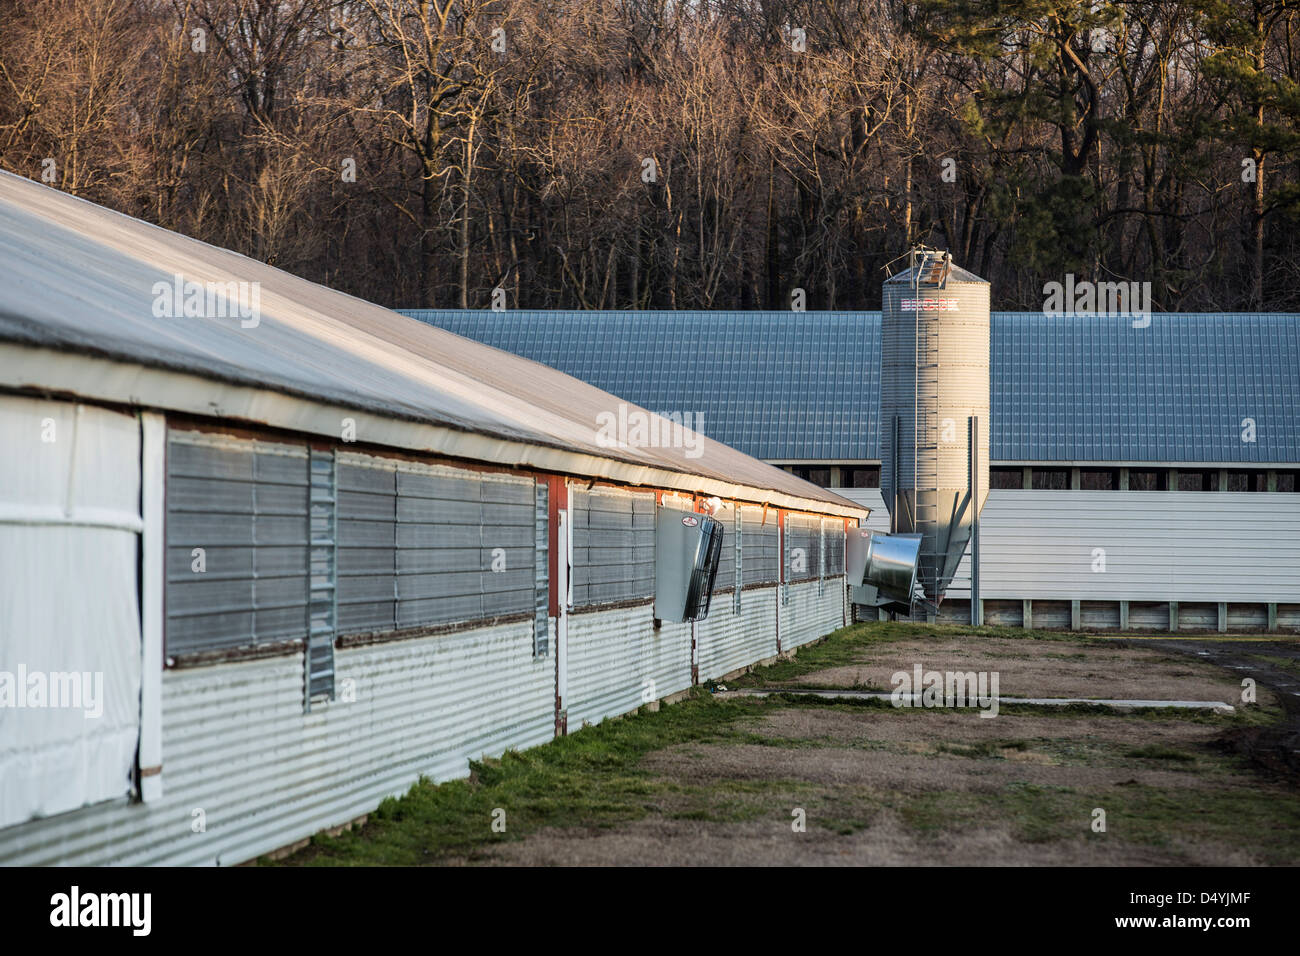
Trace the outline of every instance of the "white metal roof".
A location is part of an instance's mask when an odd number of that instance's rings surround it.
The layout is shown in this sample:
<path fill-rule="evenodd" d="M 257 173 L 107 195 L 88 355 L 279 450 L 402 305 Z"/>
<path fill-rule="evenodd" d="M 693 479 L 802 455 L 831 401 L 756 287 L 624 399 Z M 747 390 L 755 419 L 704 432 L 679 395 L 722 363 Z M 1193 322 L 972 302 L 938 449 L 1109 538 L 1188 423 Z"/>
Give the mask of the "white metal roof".
<path fill-rule="evenodd" d="M 12 174 L 0 174 L 0 343 L 0 385 L 74 394 L 81 397 L 218 417 L 340 437 L 341 416 L 354 411 L 358 441 L 483 461 L 747 499 L 857 517 L 862 507 L 705 437 L 698 456 L 685 447 L 602 446 L 597 439 L 602 413 L 618 413 L 620 399 L 546 366 L 472 341 L 233 253 L 142 222 Z M 188 283 L 254 283 L 261 303 L 256 325 L 233 318 L 155 317 L 156 283 L 173 284 L 178 274 Z"/>

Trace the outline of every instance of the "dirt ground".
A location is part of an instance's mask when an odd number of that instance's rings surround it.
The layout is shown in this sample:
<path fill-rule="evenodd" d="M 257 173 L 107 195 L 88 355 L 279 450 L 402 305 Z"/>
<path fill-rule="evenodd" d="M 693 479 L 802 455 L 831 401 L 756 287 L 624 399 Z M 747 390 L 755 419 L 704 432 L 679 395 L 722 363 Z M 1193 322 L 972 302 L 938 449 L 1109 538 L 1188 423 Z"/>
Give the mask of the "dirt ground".
<path fill-rule="evenodd" d="M 467 780 L 422 784 L 378 809 L 361 829 L 319 840 L 284 865 L 1108 865 L 1300 865 L 1300 641 L 1218 637 L 1144 639 L 870 624 L 846 629 L 730 683 L 732 690 L 848 687 L 888 691 L 896 671 L 996 671 L 1001 696 L 1220 701 L 1234 706 L 1233 712 L 1004 704 L 992 718 L 975 709 L 893 707 L 887 699 L 834 700 L 810 696 L 695 693 L 678 703 L 590 727 L 531 750 L 474 763 Z M 1257 681 L 1257 700 L 1242 700 L 1244 678 Z M 510 826 L 497 832 L 488 824 L 503 812 Z"/>
<path fill-rule="evenodd" d="M 1279 641 L 1249 638 L 1241 640 L 1175 639 L 1148 642 L 1131 641 L 1131 645 L 1144 644 L 1150 648 L 1182 655 L 1223 668 L 1239 683 L 1243 677 L 1252 677 L 1283 708 L 1286 717 L 1270 726 L 1251 728 L 1232 735 L 1226 741 L 1232 749 L 1246 756 L 1256 765 L 1272 775 L 1285 777 L 1300 787 L 1300 640 Z"/>
<path fill-rule="evenodd" d="M 1176 840 L 1168 849 L 1082 840 L 1048 844 L 1027 843 L 1006 826 L 993 822 L 989 826 L 931 837 L 919 835 L 892 812 L 884 811 L 864 830 L 846 836 L 815 828 L 796 836 L 784 823 L 712 823 L 656 818 L 639 821 L 613 831 L 553 830 L 493 851 L 486 863 L 498 865 L 635 865 L 928 866 L 1126 866 L 1191 865 L 1252 866 L 1261 863 L 1252 853 L 1225 845 Z"/>
<path fill-rule="evenodd" d="M 665 799 L 645 818 L 613 827 L 548 827 L 522 840 L 492 847 L 477 862 L 493 864 L 920 865 L 1248 865 L 1299 863 L 1300 796 L 1293 780 L 1252 767 L 1234 741 L 1261 732 L 1206 716 L 1052 713 L 1047 709 L 1025 709 L 984 720 L 974 711 L 901 709 L 773 700 L 769 711 L 743 722 L 744 740 L 675 744 L 646 755 L 641 766 L 679 799 Z M 1003 695 L 1217 700 L 1241 705 L 1241 675 L 1199 642 L 1186 646 L 931 636 L 877 644 L 864 650 L 859 663 L 818 670 L 781 682 L 781 686 L 890 688 L 890 675 L 920 662 L 926 670 L 997 670 Z M 1277 708 L 1280 698 L 1261 686 L 1261 703 Z M 1108 813 L 1105 833 L 1093 829 L 1098 809 Z M 1269 679 L 1285 685 L 1290 670 L 1281 669 Z M 801 810 L 807 826 L 801 831 L 791 824 Z"/>
<path fill-rule="evenodd" d="M 788 686 L 893 690 L 892 675 L 899 670 L 910 672 L 917 663 L 925 670 L 998 672 L 1000 695 L 1016 697 L 1040 697 L 1233 701 L 1240 695 L 1240 678 L 1195 658 L 1172 653 L 1167 649 L 1099 642 L 1071 643 L 998 638 L 928 637 L 879 645 L 879 649 L 865 654 L 862 663 L 825 669 L 779 683 Z"/>

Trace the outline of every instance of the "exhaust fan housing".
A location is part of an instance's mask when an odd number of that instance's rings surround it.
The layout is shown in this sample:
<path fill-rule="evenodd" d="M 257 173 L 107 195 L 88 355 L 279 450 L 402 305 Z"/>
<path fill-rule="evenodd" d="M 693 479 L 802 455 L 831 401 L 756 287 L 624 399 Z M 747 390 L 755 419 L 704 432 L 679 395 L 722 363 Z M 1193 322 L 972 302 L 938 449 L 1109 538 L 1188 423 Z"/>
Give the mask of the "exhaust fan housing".
<path fill-rule="evenodd" d="M 846 571 L 853 603 L 878 607 L 901 613 L 910 613 L 916 581 L 918 561 L 922 538 L 921 534 L 881 534 L 857 527 L 849 531 L 846 550 Z"/>
<path fill-rule="evenodd" d="M 722 523 L 705 514 L 677 510 L 660 506 L 656 514 L 656 563 L 654 616 L 661 621 L 686 622 L 704 619 L 707 615 L 721 554 L 724 532 Z"/>

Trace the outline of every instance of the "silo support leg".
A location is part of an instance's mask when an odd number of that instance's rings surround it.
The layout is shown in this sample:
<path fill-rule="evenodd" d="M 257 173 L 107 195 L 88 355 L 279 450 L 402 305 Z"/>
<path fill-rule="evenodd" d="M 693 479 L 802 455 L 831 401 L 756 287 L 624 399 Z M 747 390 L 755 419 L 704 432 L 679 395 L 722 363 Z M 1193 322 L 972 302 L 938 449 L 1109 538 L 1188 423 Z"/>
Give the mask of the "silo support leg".
<path fill-rule="evenodd" d="M 1277 631 L 1277 603 L 1269 603 L 1267 606 L 1267 631 Z"/>
<path fill-rule="evenodd" d="M 1081 627 L 1081 600 L 1071 600 L 1071 630 L 1078 631 Z"/>
<path fill-rule="evenodd" d="M 1227 602 L 1220 602 L 1218 605 L 1218 632 L 1227 632 Z"/>

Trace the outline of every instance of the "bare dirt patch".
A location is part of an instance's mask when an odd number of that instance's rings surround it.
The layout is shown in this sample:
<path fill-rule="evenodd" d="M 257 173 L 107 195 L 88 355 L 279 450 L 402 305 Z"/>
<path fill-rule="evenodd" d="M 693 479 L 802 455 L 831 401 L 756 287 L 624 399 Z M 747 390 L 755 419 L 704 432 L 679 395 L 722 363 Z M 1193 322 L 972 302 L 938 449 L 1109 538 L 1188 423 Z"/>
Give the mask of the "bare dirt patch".
<path fill-rule="evenodd" d="M 1035 697 L 1235 701 L 1240 698 L 1240 682 L 1216 667 L 1164 651 L 1096 642 L 1067 642 L 1001 638 L 936 636 L 878 644 L 863 650 L 861 663 L 831 667 L 773 685 L 834 688 L 862 687 L 880 690 L 893 690 L 892 675 L 900 670 L 911 674 L 916 663 L 927 671 L 998 672 L 1001 696 Z"/>
<path fill-rule="evenodd" d="M 845 785 L 906 793 L 950 791 L 995 793 L 1012 784 L 1091 790 L 1119 785 L 1139 785 L 1176 790 L 1216 786 L 1211 779 L 1183 770 L 1149 769 L 1135 767 L 1077 766 L 1006 759 L 1002 756 L 979 759 L 936 752 L 913 754 L 828 747 L 791 749 L 758 745 L 722 745 L 692 744 L 675 746 L 648 756 L 643 767 L 682 784 L 711 786 L 727 780 L 771 781 L 778 780 L 804 781 L 825 786 Z"/>
<path fill-rule="evenodd" d="M 843 865 L 1094 866 L 1155 865 L 1258 865 L 1258 858 L 1246 850 L 1212 842 L 1179 840 L 1161 848 L 1116 843 L 1099 836 L 1055 841 L 1049 844 L 1024 843 L 1008 827 L 992 824 L 988 828 L 928 836 L 913 831 L 894 813 L 882 810 L 867 829 L 845 836 L 812 827 L 805 833 L 792 833 L 789 821 L 774 813 L 771 820 L 726 823 L 650 818 L 610 830 L 550 829 L 536 833 L 526 841 L 494 847 L 483 862 L 500 865 Z"/>
<path fill-rule="evenodd" d="M 1223 732 L 1215 726 L 1177 719 L 1115 720 L 1094 717 L 1005 715 L 987 720 L 970 711 L 863 708 L 828 709 L 801 707 L 775 711 L 744 725 L 759 735 L 776 740 L 811 740 L 839 746 L 874 743 L 907 745 L 945 742 L 972 744 L 1009 739 L 1082 740 L 1119 746 L 1180 745 L 1208 745 Z"/>

